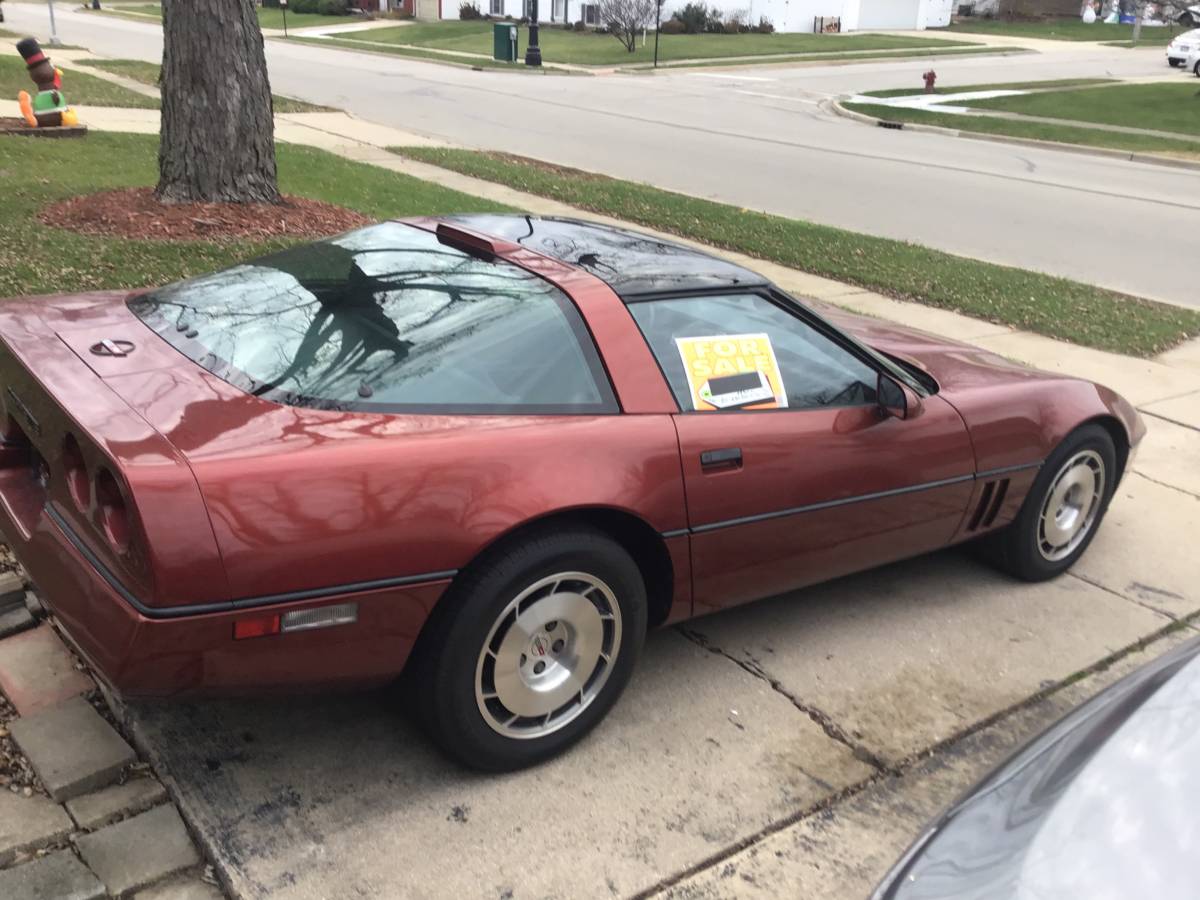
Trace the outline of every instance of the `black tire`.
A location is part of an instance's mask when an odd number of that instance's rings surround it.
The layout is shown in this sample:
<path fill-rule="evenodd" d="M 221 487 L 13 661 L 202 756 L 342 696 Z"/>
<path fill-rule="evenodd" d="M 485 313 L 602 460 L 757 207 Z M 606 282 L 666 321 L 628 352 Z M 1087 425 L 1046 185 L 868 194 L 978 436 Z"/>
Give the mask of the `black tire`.
<path fill-rule="evenodd" d="M 410 697 L 429 735 L 444 752 L 470 768 L 495 772 L 514 770 L 541 762 L 564 751 L 595 727 L 615 703 L 628 682 L 644 642 L 647 619 L 646 587 L 636 563 L 619 544 L 597 530 L 582 526 L 530 532 L 489 552 L 457 577 L 448 594 L 439 603 L 406 670 Z M 575 716 L 546 735 L 515 737 L 500 732 L 489 720 L 503 717 L 480 708 L 489 704 L 476 694 L 477 682 L 485 668 L 484 648 L 496 629 L 501 629 L 514 613 L 501 616 L 523 592 L 561 573 L 582 573 L 608 587 L 620 613 L 612 617 L 619 625 L 619 635 L 606 625 L 611 660 L 594 695 L 576 711 L 566 712 Z M 516 610 L 527 610 L 540 601 L 536 593 Z M 612 605 L 605 594 L 605 607 Z"/>
<path fill-rule="evenodd" d="M 1118 476 L 1116 451 L 1112 437 L 1107 430 L 1098 425 L 1085 425 L 1068 435 L 1045 461 L 1016 518 L 1002 531 L 989 537 L 989 555 L 998 567 L 1017 578 L 1031 582 L 1037 582 L 1054 578 L 1069 569 L 1086 550 L 1101 524 L 1113 494 Z M 1097 456 L 1103 467 L 1103 486 L 1098 499 L 1094 517 L 1076 545 L 1059 558 L 1050 559 L 1043 550 L 1042 516 L 1051 492 L 1068 463 L 1089 451 Z"/>

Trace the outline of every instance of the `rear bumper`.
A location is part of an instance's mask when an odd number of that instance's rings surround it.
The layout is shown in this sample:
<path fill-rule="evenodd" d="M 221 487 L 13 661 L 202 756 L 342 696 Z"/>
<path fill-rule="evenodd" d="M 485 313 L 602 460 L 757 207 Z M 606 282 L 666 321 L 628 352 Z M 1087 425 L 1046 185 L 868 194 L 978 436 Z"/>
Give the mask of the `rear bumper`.
<path fill-rule="evenodd" d="M 255 693 L 323 686 L 366 686 L 383 683 L 399 675 L 420 629 L 450 580 L 443 578 L 376 589 L 323 593 L 319 597 L 201 614 L 160 617 L 157 610 L 138 611 L 81 551 L 66 528 L 43 508 L 29 507 L 27 485 L 30 479 L 24 470 L 0 469 L 0 530 L 42 594 L 42 598 L 101 677 L 121 693 L 130 696 L 163 696 L 184 693 Z M 236 620 L 338 603 L 357 603 L 358 622 L 327 628 L 234 641 L 233 624 Z"/>

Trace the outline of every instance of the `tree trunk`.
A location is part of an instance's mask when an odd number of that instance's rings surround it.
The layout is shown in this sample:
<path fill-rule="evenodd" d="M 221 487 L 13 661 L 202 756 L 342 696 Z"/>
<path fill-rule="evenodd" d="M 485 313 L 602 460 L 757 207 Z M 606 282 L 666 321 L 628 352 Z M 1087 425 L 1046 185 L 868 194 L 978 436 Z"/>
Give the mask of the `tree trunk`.
<path fill-rule="evenodd" d="M 279 202 L 273 132 L 273 111 L 262 37 L 253 0 L 162 0 L 164 46 L 161 81 L 161 134 L 159 156 L 160 179 L 155 194 L 161 202 Z"/>

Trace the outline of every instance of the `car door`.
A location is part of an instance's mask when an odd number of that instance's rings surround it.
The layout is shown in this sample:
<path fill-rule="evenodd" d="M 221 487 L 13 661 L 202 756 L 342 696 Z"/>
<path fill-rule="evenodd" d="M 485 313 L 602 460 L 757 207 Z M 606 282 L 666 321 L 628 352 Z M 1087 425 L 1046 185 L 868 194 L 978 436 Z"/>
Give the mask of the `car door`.
<path fill-rule="evenodd" d="M 948 544 L 960 523 L 973 489 L 974 457 L 965 425 L 953 407 L 900 370 L 889 368 L 846 337 L 781 295 L 766 291 L 655 298 L 629 305 L 681 407 L 675 418 L 680 447 L 691 540 L 695 612 L 700 614 L 910 556 Z M 885 414 L 876 396 L 880 368 L 904 382 L 913 402 L 907 419 Z"/>

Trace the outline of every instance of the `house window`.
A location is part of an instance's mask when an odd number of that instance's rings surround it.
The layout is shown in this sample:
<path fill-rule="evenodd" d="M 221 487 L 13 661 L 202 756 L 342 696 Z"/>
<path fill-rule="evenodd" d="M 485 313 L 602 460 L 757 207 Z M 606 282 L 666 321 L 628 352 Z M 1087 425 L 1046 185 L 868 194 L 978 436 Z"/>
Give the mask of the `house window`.
<path fill-rule="evenodd" d="M 582 7 L 582 14 L 584 23 L 589 26 L 597 26 L 599 23 L 599 8 L 598 4 L 588 4 L 584 3 Z"/>
<path fill-rule="evenodd" d="M 553 0 L 552 13 L 552 21 L 566 21 L 566 0 Z"/>
<path fill-rule="evenodd" d="M 504 0 L 490 0 L 490 4 L 489 11 L 492 16 L 504 16 L 504 10 L 503 6 Z"/>

